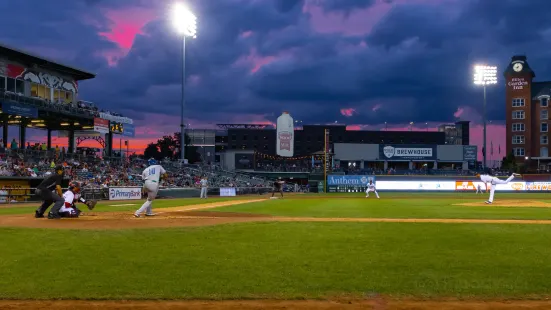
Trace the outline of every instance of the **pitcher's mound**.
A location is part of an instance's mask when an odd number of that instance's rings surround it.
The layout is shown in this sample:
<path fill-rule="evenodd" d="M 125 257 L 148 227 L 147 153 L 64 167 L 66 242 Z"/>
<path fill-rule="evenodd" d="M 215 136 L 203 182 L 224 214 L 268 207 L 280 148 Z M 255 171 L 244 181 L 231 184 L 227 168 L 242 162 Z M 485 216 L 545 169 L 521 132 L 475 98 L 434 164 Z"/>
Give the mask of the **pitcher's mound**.
<path fill-rule="evenodd" d="M 478 202 L 473 202 L 457 204 L 455 205 L 462 206 L 469 206 L 473 207 L 474 206 L 478 207 L 482 206 L 493 207 L 497 206 L 500 207 L 526 207 L 547 208 L 551 208 L 551 203 L 548 203 L 540 201 L 515 200 L 498 200 L 490 204 L 485 204 L 484 201 Z"/>

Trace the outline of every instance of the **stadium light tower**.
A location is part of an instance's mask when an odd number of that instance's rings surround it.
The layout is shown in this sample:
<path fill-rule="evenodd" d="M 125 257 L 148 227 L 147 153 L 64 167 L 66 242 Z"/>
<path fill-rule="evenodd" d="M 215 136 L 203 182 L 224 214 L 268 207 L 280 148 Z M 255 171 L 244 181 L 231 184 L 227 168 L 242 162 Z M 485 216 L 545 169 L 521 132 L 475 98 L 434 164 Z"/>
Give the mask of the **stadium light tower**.
<path fill-rule="evenodd" d="M 474 84 L 483 86 L 484 93 L 483 106 L 483 167 L 486 168 L 487 148 L 486 142 L 487 138 L 486 119 L 486 86 L 489 85 L 497 84 L 497 66 L 475 65 L 474 70 Z"/>
<path fill-rule="evenodd" d="M 172 13 L 172 19 L 173 25 L 178 34 L 182 35 L 182 68 L 181 113 L 181 121 L 180 125 L 181 129 L 181 143 L 180 158 L 183 162 L 185 158 L 185 128 L 184 119 L 185 97 L 186 71 L 185 72 L 186 46 L 186 37 L 196 38 L 197 30 L 197 18 L 190 10 L 181 3 L 176 3 L 173 8 Z"/>

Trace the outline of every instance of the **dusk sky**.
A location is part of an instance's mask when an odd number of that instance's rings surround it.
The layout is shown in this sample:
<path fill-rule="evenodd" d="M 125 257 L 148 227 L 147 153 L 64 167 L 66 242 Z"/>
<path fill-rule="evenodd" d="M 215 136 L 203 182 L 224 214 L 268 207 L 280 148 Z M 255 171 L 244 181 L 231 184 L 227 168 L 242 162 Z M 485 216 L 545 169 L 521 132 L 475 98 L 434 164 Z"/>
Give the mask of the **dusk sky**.
<path fill-rule="evenodd" d="M 306 123 L 345 123 L 352 129 L 380 130 L 386 121 L 392 129 L 406 128 L 412 120 L 417 130 L 426 130 L 425 122 L 432 131 L 440 124 L 461 120 L 472 121 L 472 142 L 480 145 L 482 140 L 482 90 L 472 84 L 472 66 L 479 63 L 499 66 L 499 84 L 488 88 L 489 145 L 492 140 L 496 159 L 498 144 L 504 151 L 505 87 L 501 73 L 514 54 L 525 54 L 539 81 L 551 80 L 551 17 L 551 0 L 197 0 L 183 2 L 198 16 L 198 36 L 187 43 L 187 92 L 186 121 L 193 128 L 213 128 L 216 123 L 274 123 L 282 111 L 289 111 L 293 117 Z M 181 75 L 181 39 L 172 28 L 169 18 L 173 1 L 155 0 L 20 0 L 0 2 L 0 42 L 96 73 L 96 79 L 80 83 L 80 99 L 94 102 L 102 108 L 117 111 L 135 120 L 137 137 L 131 142 L 132 148 L 143 148 L 146 143 L 179 130 Z M 33 131 L 30 140 L 39 141 L 46 133 Z M 66 139 L 58 139 L 53 143 L 66 144 Z"/>

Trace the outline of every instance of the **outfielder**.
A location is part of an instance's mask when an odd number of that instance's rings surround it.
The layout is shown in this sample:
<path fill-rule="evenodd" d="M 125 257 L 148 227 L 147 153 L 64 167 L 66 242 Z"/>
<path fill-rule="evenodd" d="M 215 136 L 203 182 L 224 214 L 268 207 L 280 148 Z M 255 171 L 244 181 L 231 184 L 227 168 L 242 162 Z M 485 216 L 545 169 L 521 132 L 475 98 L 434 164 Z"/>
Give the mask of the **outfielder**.
<path fill-rule="evenodd" d="M 207 199 L 207 194 L 208 182 L 207 177 L 203 177 L 200 182 L 201 189 L 200 198 L 203 199 Z"/>
<path fill-rule="evenodd" d="M 152 216 L 156 215 L 152 211 L 152 202 L 156 197 L 158 190 L 161 177 L 164 178 L 166 177 L 166 170 L 162 166 L 158 165 L 156 159 L 150 159 L 148 162 L 149 166 L 144 170 L 142 174 L 142 178 L 144 181 L 143 189 L 147 194 L 147 199 L 141 207 L 134 214 L 135 217 L 139 218 L 144 211 L 146 216 Z"/>
<path fill-rule="evenodd" d="M 485 183 L 486 191 L 490 190 L 490 195 L 488 201 L 484 202 L 487 204 L 491 204 L 493 203 L 495 190 L 497 184 L 506 184 L 513 180 L 515 176 L 522 176 L 519 174 L 513 173 L 508 179 L 504 180 L 502 180 L 496 177 L 491 176 L 491 175 L 487 173 L 482 175 L 478 174 L 475 176 L 480 177 L 481 181 Z M 488 183 L 490 183 L 490 187 L 489 188 Z"/>
<path fill-rule="evenodd" d="M 366 190 L 366 198 L 370 197 L 369 196 L 369 192 L 374 192 L 377 198 L 380 198 L 377 191 L 376 190 L 375 183 L 374 185 L 373 180 L 369 180 L 369 183 Z"/>

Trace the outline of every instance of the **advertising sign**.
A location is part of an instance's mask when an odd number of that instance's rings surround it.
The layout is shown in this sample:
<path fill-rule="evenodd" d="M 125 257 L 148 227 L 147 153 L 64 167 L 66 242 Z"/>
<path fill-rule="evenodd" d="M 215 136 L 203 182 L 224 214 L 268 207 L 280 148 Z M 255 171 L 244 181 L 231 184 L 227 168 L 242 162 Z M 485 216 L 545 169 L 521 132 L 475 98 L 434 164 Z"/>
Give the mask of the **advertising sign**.
<path fill-rule="evenodd" d="M 511 81 L 508 82 L 508 86 L 514 90 L 522 90 L 526 87 L 527 87 L 529 83 L 528 82 L 524 77 L 515 77 L 517 78 L 512 78 Z"/>
<path fill-rule="evenodd" d="M 484 182 L 480 181 L 455 181 L 455 191 L 474 191 L 480 186 L 483 191 L 487 190 Z M 495 191 L 524 191 L 526 187 L 525 182 L 511 182 L 507 184 L 497 184 Z"/>
<path fill-rule="evenodd" d="M 436 154 L 436 145 L 389 145 L 379 144 L 379 158 L 390 161 L 398 161 L 421 160 L 433 161 L 437 158 Z"/>
<path fill-rule="evenodd" d="M 467 146 L 463 146 L 463 160 L 466 161 L 476 161 L 477 159 L 477 146 L 475 145 L 469 145 Z"/>
<path fill-rule="evenodd" d="M 377 181 L 376 186 L 377 190 L 407 191 L 453 191 L 455 188 L 455 183 L 452 181 Z"/>
<path fill-rule="evenodd" d="M 130 137 L 134 137 L 135 135 L 135 128 L 133 124 L 124 124 L 124 129 L 122 133 L 121 132 L 122 136 Z"/>
<path fill-rule="evenodd" d="M 94 131 L 97 132 L 105 134 L 105 133 L 109 133 L 109 121 L 104 119 L 98 118 L 94 118 Z"/>
<path fill-rule="evenodd" d="M 37 118 L 38 116 L 38 109 L 34 108 L 34 107 L 8 102 L 2 102 L 2 109 L 3 113 L 6 113 L 11 115 L 15 115 L 32 118 Z"/>
<path fill-rule="evenodd" d="M 130 188 L 110 187 L 112 188 L 109 188 L 109 200 L 137 200 L 141 199 L 142 195 L 142 187 Z"/>
<path fill-rule="evenodd" d="M 526 182 L 525 186 L 525 190 L 528 191 L 550 191 L 551 189 L 551 182 Z"/>
<path fill-rule="evenodd" d="M 352 175 L 329 175 L 327 178 L 327 185 L 332 186 L 342 185 L 363 186 L 367 186 L 369 180 L 373 180 L 374 183 L 375 181 L 375 176 Z"/>
<path fill-rule="evenodd" d="M 288 112 L 283 112 L 283 114 L 277 118 L 277 132 L 276 147 L 276 151 L 277 155 L 284 157 L 292 157 L 294 153 L 294 123 L 293 119 Z"/>
<path fill-rule="evenodd" d="M 236 196 L 236 188 L 232 187 L 230 188 L 220 188 L 220 196 L 223 197 L 232 197 Z"/>

